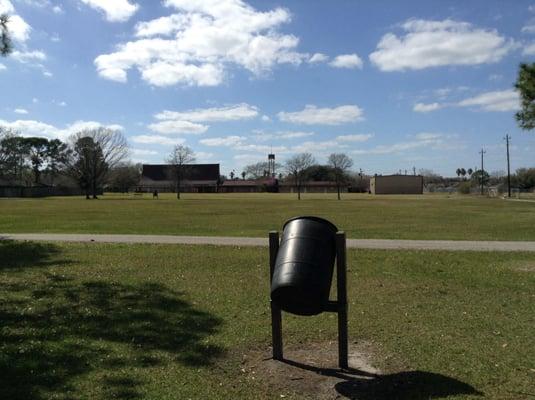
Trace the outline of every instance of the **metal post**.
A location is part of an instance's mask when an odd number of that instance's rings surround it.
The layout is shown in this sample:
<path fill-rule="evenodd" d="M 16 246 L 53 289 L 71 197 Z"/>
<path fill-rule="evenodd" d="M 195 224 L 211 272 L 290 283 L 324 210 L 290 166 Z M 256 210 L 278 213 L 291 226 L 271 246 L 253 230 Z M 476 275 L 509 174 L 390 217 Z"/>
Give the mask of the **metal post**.
<path fill-rule="evenodd" d="M 336 233 L 336 249 L 337 271 L 337 292 L 338 314 L 338 331 L 339 361 L 339 367 L 342 369 L 348 369 L 348 326 L 347 315 L 348 309 L 347 300 L 346 253 L 346 237 L 345 232 L 341 231 Z"/>
<path fill-rule="evenodd" d="M 272 341 L 273 359 L 278 360 L 283 360 L 282 326 L 282 320 L 281 311 L 277 304 L 270 300 L 272 327 Z M 276 231 L 269 231 L 269 245 L 270 267 L 270 287 L 272 281 L 276 259 L 279 248 L 279 233 Z"/>
<path fill-rule="evenodd" d="M 510 199 L 511 195 L 511 190 L 510 171 L 510 160 L 509 147 L 510 137 L 507 133 L 505 139 L 506 140 L 507 156 L 507 171 L 508 177 L 507 175 L 508 189 L 508 196 Z"/>
<path fill-rule="evenodd" d="M 484 154 L 487 152 L 483 149 L 482 148 L 480 152 L 481 156 L 481 177 L 480 175 L 481 183 L 481 195 L 485 194 L 484 193 Z"/>

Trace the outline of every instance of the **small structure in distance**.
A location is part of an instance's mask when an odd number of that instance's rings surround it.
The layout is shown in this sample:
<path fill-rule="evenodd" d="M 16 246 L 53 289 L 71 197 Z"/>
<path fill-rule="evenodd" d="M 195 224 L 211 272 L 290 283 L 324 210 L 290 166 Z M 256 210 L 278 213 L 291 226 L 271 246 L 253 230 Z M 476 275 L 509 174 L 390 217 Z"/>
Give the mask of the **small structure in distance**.
<path fill-rule="evenodd" d="M 218 191 L 218 187 L 220 174 L 220 164 L 189 164 L 181 166 L 185 169 L 184 179 L 180 182 L 182 192 L 207 193 L 214 193 Z M 142 175 L 138 191 L 149 192 L 153 192 L 156 190 L 159 192 L 176 192 L 175 183 L 173 177 L 173 170 L 174 166 L 169 164 L 142 164 Z"/>
<path fill-rule="evenodd" d="M 370 192 L 373 194 L 423 194 L 423 176 L 419 175 L 402 175 L 396 174 L 394 175 L 375 175 L 370 180 Z"/>

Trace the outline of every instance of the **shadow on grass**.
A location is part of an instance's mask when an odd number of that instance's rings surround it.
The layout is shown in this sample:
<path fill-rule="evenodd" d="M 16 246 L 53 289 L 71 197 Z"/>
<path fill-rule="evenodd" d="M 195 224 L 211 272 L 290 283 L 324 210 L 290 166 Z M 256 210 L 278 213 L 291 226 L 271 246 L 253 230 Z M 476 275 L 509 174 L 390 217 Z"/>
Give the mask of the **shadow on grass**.
<path fill-rule="evenodd" d="M 63 260 L 54 260 L 54 257 L 60 253 L 59 248 L 53 244 L 10 240 L 0 237 L 0 272 L 3 270 L 14 270 L 27 268 L 44 267 L 52 265 L 64 265 L 70 262 Z"/>
<path fill-rule="evenodd" d="M 142 398 L 139 388 L 152 367 L 173 363 L 197 367 L 211 364 L 224 351 L 219 347 L 206 343 L 207 337 L 216 333 L 221 322 L 219 318 L 195 308 L 182 298 L 182 293 L 173 291 L 162 285 L 149 283 L 137 284 L 108 283 L 100 281 L 80 282 L 48 271 L 31 277 L 30 281 L 11 281 L 0 286 L 0 399 L 13 399 L 79 398 L 81 394 L 93 398 Z M 38 247 L 23 245 L 21 249 Z"/>
<path fill-rule="evenodd" d="M 420 400 L 445 398 L 456 395 L 475 395 L 479 396 L 484 395 L 470 385 L 451 377 L 435 373 L 422 371 L 406 371 L 397 373 L 381 375 L 353 369 L 344 370 L 314 367 L 291 360 L 282 360 L 288 364 L 303 369 L 315 372 L 322 375 L 334 377 L 343 380 L 335 385 L 335 391 L 345 398 L 357 400 Z"/>

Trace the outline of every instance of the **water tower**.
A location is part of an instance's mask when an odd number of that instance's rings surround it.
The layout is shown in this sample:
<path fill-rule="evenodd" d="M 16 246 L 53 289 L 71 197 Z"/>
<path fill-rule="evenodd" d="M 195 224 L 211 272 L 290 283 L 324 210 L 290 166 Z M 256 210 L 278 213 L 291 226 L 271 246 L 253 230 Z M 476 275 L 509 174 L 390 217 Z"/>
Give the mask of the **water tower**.
<path fill-rule="evenodd" d="M 275 178 L 275 155 L 273 154 L 268 154 L 268 164 L 269 176 L 273 178 Z"/>

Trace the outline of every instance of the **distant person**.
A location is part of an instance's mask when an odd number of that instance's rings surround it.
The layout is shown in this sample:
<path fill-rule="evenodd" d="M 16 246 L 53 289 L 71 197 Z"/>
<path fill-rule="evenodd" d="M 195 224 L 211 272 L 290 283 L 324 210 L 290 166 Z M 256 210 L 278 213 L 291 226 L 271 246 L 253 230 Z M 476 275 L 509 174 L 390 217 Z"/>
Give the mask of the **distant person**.
<path fill-rule="evenodd" d="M 154 198 L 158 199 L 159 198 L 158 195 L 158 191 L 156 190 L 154 190 L 153 195 L 153 200 Z"/>

